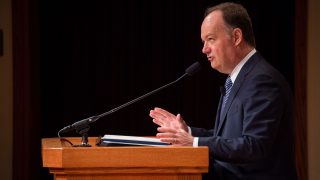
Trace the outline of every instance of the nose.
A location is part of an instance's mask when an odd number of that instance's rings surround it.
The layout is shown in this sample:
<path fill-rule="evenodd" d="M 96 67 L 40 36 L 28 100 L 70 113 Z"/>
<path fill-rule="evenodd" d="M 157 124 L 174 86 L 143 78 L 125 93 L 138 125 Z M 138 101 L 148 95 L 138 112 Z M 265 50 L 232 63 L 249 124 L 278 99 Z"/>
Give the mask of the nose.
<path fill-rule="evenodd" d="M 210 52 L 210 49 L 206 44 L 205 42 L 202 49 L 202 53 L 207 54 Z"/>

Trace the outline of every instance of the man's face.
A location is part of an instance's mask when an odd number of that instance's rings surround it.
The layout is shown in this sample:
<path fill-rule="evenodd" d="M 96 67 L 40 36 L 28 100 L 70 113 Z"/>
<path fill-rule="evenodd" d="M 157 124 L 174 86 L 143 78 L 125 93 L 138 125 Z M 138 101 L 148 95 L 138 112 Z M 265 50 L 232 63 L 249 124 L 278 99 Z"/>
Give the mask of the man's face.
<path fill-rule="evenodd" d="M 211 64 L 211 67 L 222 73 L 230 74 L 233 69 L 233 64 L 235 53 L 235 46 L 233 42 L 232 30 L 226 26 L 222 17 L 222 11 L 213 11 L 203 20 L 201 28 L 201 38 L 204 44 L 202 51 L 207 57 Z"/>

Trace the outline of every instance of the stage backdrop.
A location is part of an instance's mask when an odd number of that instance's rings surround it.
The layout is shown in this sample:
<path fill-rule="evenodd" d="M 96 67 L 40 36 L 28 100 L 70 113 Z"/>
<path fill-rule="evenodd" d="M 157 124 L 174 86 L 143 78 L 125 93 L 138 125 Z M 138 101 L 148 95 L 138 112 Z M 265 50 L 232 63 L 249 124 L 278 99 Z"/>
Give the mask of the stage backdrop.
<path fill-rule="evenodd" d="M 29 32 L 31 39 L 27 36 L 22 40 L 38 46 L 18 49 L 29 49 L 36 60 L 29 59 L 26 66 L 16 64 L 17 74 L 22 76 L 25 72 L 19 69 L 36 70 L 26 79 L 31 81 L 32 89 L 38 90 L 31 93 L 37 97 L 38 102 L 30 102 L 36 104 L 31 111 L 38 119 L 25 122 L 35 122 L 26 126 L 34 127 L 27 138 L 33 145 L 27 145 L 30 155 L 25 158 L 26 153 L 19 155 L 20 148 L 15 148 L 15 179 L 27 178 L 34 179 L 48 179 L 52 178 L 45 169 L 41 168 L 40 155 L 40 139 L 46 137 L 56 137 L 59 129 L 85 118 L 105 112 L 174 80 L 183 74 L 185 69 L 195 61 L 199 61 L 203 66 L 203 70 L 195 76 L 184 79 L 175 85 L 121 110 L 90 125 L 89 136 L 101 136 L 105 134 L 116 134 L 146 136 L 155 135 L 156 127 L 149 116 L 149 110 L 157 106 L 162 107 L 176 113 L 181 113 L 189 125 L 209 128 L 213 127 L 218 102 L 220 94 L 219 87 L 223 84 L 225 76 L 211 69 L 205 57 L 201 52 L 202 44 L 200 37 L 200 28 L 205 8 L 220 2 L 211 0 L 169 1 L 158 0 L 146 1 L 137 0 L 97 1 L 61 1 L 14 0 L 15 15 L 20 15 L 19 7 L 33 11 L 23 13 L 29 14 L 28 19 L 20 18 L 22 22 L 32 22 L 26 26 L 22 23 L 17 23 L 14 27 L 22 27 L 36 31 Z M 240 1 L 247 9 L 252 18 L 254 32 L 256 36 L 257 49 L 265 58 L 285 75 L 292 87 L 294 87 L 294 2 L 278 1 Z M 15 131 L 15 139 L 27 133 Z M 79 136 L 74 131 L 62 135 L 67 136 Z M 22 124 L 16 123 L 15 127 L 19 130 L 25 129 Z M 24 2 L 32 2 L 26 6 Z M 25 32 L 16 28 L 17 32 Z M 19 2 L 25 6 L 18 6 Z M 17 142 L 17 146 L 24 147 Z M 24 94 L 22 91 L 15 94 Z M 38 75 L 34 80 L 34 74 Z M 32 163 L 27 159 L 33 159 Z M 21 41 L 17 38 L 15 42 Z"/>
<path fill-rule="evenodd" d="M 200 28 L 205 8 L 219 2 L 205 1 L 133 1 L 104 1 L 94 2 L 40 1 L 40 49 L 42 133 L 43 137 L 51 137 L 56 136 L 59 129 L 76 121 L 105 112 L 176 79 L 184 73 L 185 68 L 194 62 L 199 61 L 203 66 L 203 71 L 193 77 L 187 78 L 175 85 L 100 120 L 91 125 L 90 136 L 98 136 L 108 133 L 130 135 L 155 135 L 156 127 L 148 116 L 149 110 L 157 106 L 162 107 L 176 113 L 181 113 L 189 125 L 209 128 L 213 127 L 218 102 L 220 94 L 219 87 L 223 84 L 225 76 L 220 74 L 211 68 L 205 56 L 201 53 L 202 45 L 200 37 Z M 293 5 L 274 1 L 246 1 L 242 4 L 247 8 L 252 18 L 254 31 L 256 35 L 257 48 L 266 58 L 270 62 L 285 75 L 293 86 L 293 18 L 294 10 Z M 71 131 L 64 136 L 78 135 Z M 282 12 L 285 7 L 286 13 Z"/>

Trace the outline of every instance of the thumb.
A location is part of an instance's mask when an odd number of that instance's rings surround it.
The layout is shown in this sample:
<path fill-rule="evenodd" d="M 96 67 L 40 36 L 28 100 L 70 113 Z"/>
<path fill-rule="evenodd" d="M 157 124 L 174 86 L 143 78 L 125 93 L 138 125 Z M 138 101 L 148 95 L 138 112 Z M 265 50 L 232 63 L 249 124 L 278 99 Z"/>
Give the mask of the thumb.
<path fill-rule="evenodd" d="M 177 120 L 182 123 L 183 121 L 183 120 L 180 113 L 178 115 L 177 113 L 176 120 Z"/>
<path fill-rule="evenodd" d="M 180 120 L 181 118 L 181 116 L 179 112 L 176 117 L 177 120 Z"/>
<path fill-rule="evenodd" d="M 178 115 L 177 113 L 176 119 L 180 124 L 182 129 L 187 132 L 188 132 L 188 126 L 187 125 L 181 116 L 180 112 Z"/>

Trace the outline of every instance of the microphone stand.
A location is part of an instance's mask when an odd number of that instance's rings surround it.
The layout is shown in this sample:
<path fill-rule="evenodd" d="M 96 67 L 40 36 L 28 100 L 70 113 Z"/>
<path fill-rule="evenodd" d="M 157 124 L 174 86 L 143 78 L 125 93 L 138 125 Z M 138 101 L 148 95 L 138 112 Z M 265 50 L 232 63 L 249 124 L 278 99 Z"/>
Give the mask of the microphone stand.
<path fill-rule="evenodd" d="M 91 146 L 88 142 L 88 133 L 90 129 L 90 128 L 89 124 L 96 121 L 100 118 L 115 112 L 134 103 L 151 95 L 157 92 L 174 84 L 179 81 L 186 76 L 190 74 L 186 73 L 174 81 L 159 88 L 152 91 L 137 98 L 132 100 L 113 109 L 107 112 L 81 120 L 71 125 L 65 127 L 58 132 L 58 137 L 61 138 L 60 133 L 62 132 L 66 132 L 75 129 L 77 133 L 81 135 L 82 138 L 81 143 L 80 145 L 71 145 L 74 147 L 91 147 Z"/>
<path fill-rule="evenodd" d="M 75 147 L 91 147 L 91 146 L 88 142 L 88 132 L 90 128 L 89 124 L 96 121 L 100 118 L 115 112 L 138 101 L 147 97 L 159 91 L 172 85 L 176 83 L 186 76 L 188 75 L 191 76 L 198 72 L 201 68 L 200 62 L 196 62 L 192 64 L 192 65 L 188 67 L 183 75 L 174 81 L 154 90 L 137 98 L 130 101 L 126 103 L 107 112 L 81 120 L 63 128 L 58 132 L 58 136 L 62 141 L 60 134 L 61 133 L 67 132 L 72 130 L 76 130 L 76 132 L 82 136 L 82 143 L 79 145 L 72 145 Z"/>

